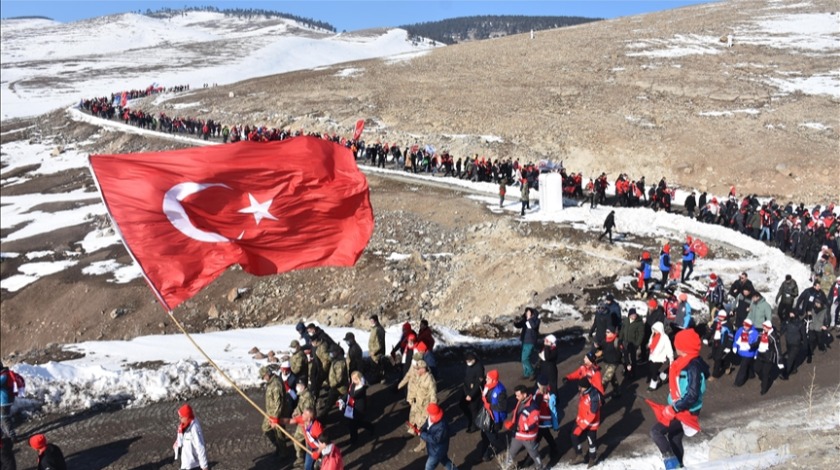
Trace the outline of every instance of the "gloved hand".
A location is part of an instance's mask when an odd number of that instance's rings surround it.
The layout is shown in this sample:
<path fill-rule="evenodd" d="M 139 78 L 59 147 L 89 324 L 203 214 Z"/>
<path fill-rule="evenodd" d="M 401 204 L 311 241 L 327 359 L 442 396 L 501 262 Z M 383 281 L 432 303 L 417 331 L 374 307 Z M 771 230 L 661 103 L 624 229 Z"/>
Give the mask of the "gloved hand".
<path fill-rule="evenodd" d="M 336 403 L 337 406 L 339 410 L 343 410 L 345 406 L 345 402 L 341 399 L 338 399 Z"/>
<path fill-rule="evenodd" d="M 703 339 L 702 342 L 704 345 L 708 345 L 709 344 L 708 339 Z"/>
<path fill-rule="evenodd" d="M 778 364 L 778 368 L 781 370 L 784 370 L 784 365 L 782 364 Z"/>
<path fill-rule="evenodd" d="M 725 354 L 729 354 L 731 351 L 731 349 L 729 348 L 725 348 L 724 351 Z"/>

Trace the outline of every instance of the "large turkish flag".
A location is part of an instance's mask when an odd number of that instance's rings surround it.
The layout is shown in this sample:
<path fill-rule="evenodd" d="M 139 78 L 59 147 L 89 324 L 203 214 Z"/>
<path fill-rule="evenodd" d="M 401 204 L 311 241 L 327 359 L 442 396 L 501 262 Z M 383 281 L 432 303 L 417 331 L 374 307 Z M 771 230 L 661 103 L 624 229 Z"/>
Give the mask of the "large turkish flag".
<path fill-rule="evenodd" d="M 350 151 L 332 142 L 311 137 L 298 137 L 283 141 L 263 143 L 244 142 L 163 152 L 116 155 L 91 155 L 90 163 L 105 204 L 126 246 L 165 308 L 171 310 L 218 277 L 228 267 L 237 263 L 247 272 L 256 275 L 267 275 L 316 266 L 352 266 L 360 257 L 372 234 L 374 224 L 367 181 L 358 168 Z"/>

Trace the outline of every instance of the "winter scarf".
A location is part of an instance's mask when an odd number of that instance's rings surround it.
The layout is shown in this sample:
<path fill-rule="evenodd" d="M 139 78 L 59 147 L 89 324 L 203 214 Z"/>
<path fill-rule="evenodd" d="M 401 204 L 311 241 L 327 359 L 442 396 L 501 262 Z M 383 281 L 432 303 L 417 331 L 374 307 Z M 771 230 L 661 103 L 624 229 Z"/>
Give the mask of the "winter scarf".
<path fill-rule="evenodd" d="M 674 342 L 675 350 L 683 352 L 682 356 L 678 353 L 676 358 L 670 367 L 669 376 L 669 386 L 672 400 L 675 402 L 680 399 L 680 394 L 678 382 L 681 371 L 694 359 L 699 357 L 701 348 L 701 341 L 694 329 L 689 328 L 681 331 L 675 336 Z"/>
<path fill-rule="evenodd" d="M 650 352 L 655 350 L 657 345 L 660 340 L 662 335 L 660 333 L 654 332 L 653 333 L 649 348 Z"/>
<path fill-rule="evenodd" d="M 760 340 L 758 350 L 760 352 L 766 352 L 769 347 L 769 335 L 772 331 L 772 329 L 769 330 L 765 328 L 760 336 Z"/>
<path fill-rule="evenodd" d="M 179 416 L 183 417 L 188 418 L 187 423 L 179 423 L 178 434 L 183 434 L 187 428 L 191 425 L 194 419 L 194 414 L 192 409 L 189 404 L 184 404 L 178 411 Z"/>

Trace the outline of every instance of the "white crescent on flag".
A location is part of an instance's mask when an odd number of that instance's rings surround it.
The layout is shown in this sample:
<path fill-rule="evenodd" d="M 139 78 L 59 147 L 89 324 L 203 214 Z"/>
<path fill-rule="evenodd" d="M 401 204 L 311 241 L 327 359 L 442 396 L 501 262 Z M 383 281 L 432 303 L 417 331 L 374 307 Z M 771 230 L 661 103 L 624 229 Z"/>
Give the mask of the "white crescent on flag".
<path fill-rule="evenodd" d="M 181 203 L 186 197 L 211 187 L 223 187 L 231 190 L 229 186 L 219 183 L 206 183 L 202 184 L 193 182 L 186 182 L 177 184 L 168 190 L 165 194 L 162 207 L 165 215 L 172 225 L 183 234 L 198 241 L 213 243 L 229 242 L 229 239 L 217 233 L 205 231 L 198 228 L 193 225 L 188 216 Z"/>

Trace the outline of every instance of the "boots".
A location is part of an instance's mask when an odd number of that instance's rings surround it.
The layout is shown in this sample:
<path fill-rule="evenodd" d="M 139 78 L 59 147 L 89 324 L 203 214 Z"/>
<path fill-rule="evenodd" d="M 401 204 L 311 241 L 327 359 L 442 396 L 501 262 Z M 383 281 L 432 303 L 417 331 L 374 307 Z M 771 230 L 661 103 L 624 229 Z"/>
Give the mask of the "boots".
<path fill-rule="evenodd" d="M 585 462 L 584 456 L 582 452 L 578 452 L 580 453 L 576 453 L 575 457 L 568 463 L 571 465 L 576 465 L 581 464 Z"/>
<path fill-rule="evenodd" d="M 587 468 L 591 468 L 595 466 L 596 466 L 598 460 L 597 453 L 593 452 L 589 452 L 589 461 L 587 467 Z"/>
<path fill-rule="evenodd" d="M 672 470 L 681 468 L 679 461 L 676 456 L 671 455 L 662 459 L 666 470 Z"/>

